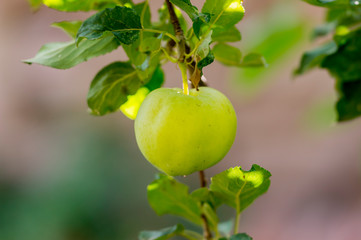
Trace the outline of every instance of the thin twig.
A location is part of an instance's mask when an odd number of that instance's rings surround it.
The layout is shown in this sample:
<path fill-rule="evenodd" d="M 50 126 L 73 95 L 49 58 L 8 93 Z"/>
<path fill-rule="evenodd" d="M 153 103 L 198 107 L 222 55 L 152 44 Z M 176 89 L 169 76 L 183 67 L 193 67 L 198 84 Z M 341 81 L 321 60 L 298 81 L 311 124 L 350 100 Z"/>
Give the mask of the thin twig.
<path fill-rule="evenodd" d="M 203 235 L 205 240 L 211 240 L 212 238 L 212 233 L 211 233 L 209 225 L 206 217 L 205 214 L 202 213 L 201 218 L 202 218 L 203 226 Z M 202 169 L 200 172 L 199 170 L 200 183 L 202 188 L 205 187 L 207 187 L 207 183 L 204 171 Z"/>
<path fill-rule="evenodd" d="M 168 0 L 165 0 L 173 27 L 175 32 L 175 36 L 177 37 L 178 41 L 178 46 L 179 56 L 178 61 L 182 63 L 187 62 L 191 62 L 191 64 L 187 64 L 188 72 L 189 70 L 189 75 L 192 75 L 195 70 L 196 66 L 196 62 L 192 60 L 192 56 L 191 56 L 186 59 L 185 60 L 185 56 L 190 54 L 191 50 L 190 46 L 186 43 L 186 39 L 185 37 L 178 18 L 175 12 L 173 4 Z M 168 42 L 168 47 L 171 53 L 171 49 L 175 46 L 176 42 L 173 39 Z M 200 79 L 199 80 L 199 86 L 208 86 L 205 82 Z M 192 82 L 192 85 L 194 88 L 193 84 Z"/>
<path fill-rule="evenodd" d="M 203 189 L 203 187 L 207 187 L 207 182 L 204 171 L 202 170 L 198 172 L 200 173 L 199 174 L 201 186 Z"/>
<path fill-rule="evenodd" d="M 167 6 L 171 21 L 172 24 L 175 32 L 175 36 L 177 37 L 178 41 L 179 58 L 179 62 L 183 63 L 185 59 L 185 52 L 186 46 L 185 48 L 186 43 L 185 41 L 185 37 L 178 18 L 175 12 L 173 4 L 168 0 L 165 0 Z"/>

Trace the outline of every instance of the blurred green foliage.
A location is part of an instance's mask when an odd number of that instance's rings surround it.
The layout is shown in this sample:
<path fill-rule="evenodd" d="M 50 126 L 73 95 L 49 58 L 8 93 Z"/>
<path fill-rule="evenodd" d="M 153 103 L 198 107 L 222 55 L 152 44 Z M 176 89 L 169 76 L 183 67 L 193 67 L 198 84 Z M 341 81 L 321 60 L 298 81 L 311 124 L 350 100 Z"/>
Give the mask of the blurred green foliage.
<path fill-rule="evenodd" d="M 147 183 L 153 178 L 155 171 L 150 165 L 146 164 L 140 154 L 135 157 L 131 147 L 118 131 L 114 131 L 114 125 L 110 128 L 85 124 L 82 128 L 79 124 L 71 123 L 78 126 L 75 131 L 63 126 L 53 126 L 61 137 L 53 136 L 56 140 L 56 149 L 62 153 L 57 157 L 56 164 L 45 167 L 41 173 L 35 177 L 13 180 L 0 178 L 0 240 L 99 240 L 136 239 L 136 235 L 145 225 L 156 228 L 173 221 L 169 218 L 162 220 L 156 217 L 147 205 L 147 199 L 144 193 Z"/>
<path fill-rule="evenodd" d="M 361 116 L 361 62 L 360 58 L 361 50 L 361 9 L 360 2 L 356 0 L 352 0 L 348 1 L 344 0 L 327 1 L 321 0 L 305 0 L 311 4 L 318 6 L 326 7 L 326 18 L 324 24 L 316 28 L 313 36 L 319 38 L 324 36 L 323 42 L 327 41 L 321 46 L 304 53 L 298 68 L 295 74 L 302 74 L 311 69 L 318 67 L 325 69 L 336 79 L 336 89 L 339 96 L 336 104 L 337 116 L 337 121 L 346 121 Z"/>
<path fill-rule="evenodd" d="M 239 87 L 238 90 L 244 95 L 251 96 L 265 87 L 276 77 L 280 74 L 285 71 L 284 67 L 289 61 L 293 59 L 295 55 L 299 50 L 307 41 L 307 30 L 310 29 L 310 22 L 302 14 L 294 3 L 279 0 L 277 4 L 272 5 L 271 9 L 266 9 L 257 14 L 252 16 L 249 20 L 249 25 L 245 27 L 242 31 L 244 37 L 242 41 L 243 48 L 251 52 L 261 53 L 264 57 L 270 67 L 266 68 L 248 68 L 237 70 L 235 77 L 236 83 Z"/>

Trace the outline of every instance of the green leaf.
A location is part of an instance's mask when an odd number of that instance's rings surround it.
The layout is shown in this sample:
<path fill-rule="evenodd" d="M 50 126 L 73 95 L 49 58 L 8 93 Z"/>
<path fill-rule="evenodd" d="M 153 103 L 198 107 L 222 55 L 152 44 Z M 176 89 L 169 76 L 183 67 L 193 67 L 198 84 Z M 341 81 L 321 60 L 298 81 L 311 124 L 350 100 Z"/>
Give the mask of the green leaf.
<path fill-rule="evenodd" d="M 250 240 L 254 239 L 252 238 L 248 235 L 245 233 L 239 233 L 237 234 L 232 236 L 228 239 L 229 238 L 222 238 L 218 240 Z"/>
<path fill-rule="evenodd" d="M 210 189 L 203 187 L 205 188 L 201 188 L 194 190 L 191 194 L 192 198 L 193 198 L 200 202 L 204 202 L 208 203 L 211 207 L 215 209 L 216 208 L 222 203 L 215 195 L 214 197 L 214 193 L 209 190 Z"/>
<path fill-rule="evenodd" d="M 229 240 L 251 240 L 254 238 L 252 238 L 248 235 L 245 233 L 238 233 L 238 234 L 231 236 Z"/>
<path fill-rule="evenodd" d="M 338 45 L 332 53 L 324 57 L 323 61 L 320 64 L 321 67 L 326 69 L 336 78 L 337 88 L 339 95 L 339 99 L 336 105 L 336 109 L 338 114 L 338 121 L 345 121 L 353 119 L 361 115 L 361 61 L 360 57 L 361 51 L 361 31 L 359 30 L 349 34 L 335 37 L 335 40 Z"/>
<path fill-rule="evenodd" d="M 331 74 L 337 78 L 342 79 L 342 82 L 351 81 L 358 81 L 361 77 L 361 29 L 360 31 L 344 36 L 339 39 L 339 47 L 334 49 L 324 60 L 321 64 L 321 67 L 329 70 Z"/>
<path fill-rule="evenodd" d="M 336 105 L 336 107 L 338 114 L 338 121 L 345 121 L 353 119 L 361 116 L 361 79 L 357 80 L 359 81 L 356 81 L 340 83 L 339 90 L 340 97 Z"/>
<path fill-rule="evenodd" d="M 78 30 L 80 27 L 82 23 L 82 21 L 63 21 L 61 22 L 56 22 L 51 25 L 51 26 L 56 27 L 61 29 L 71 37 L 75 40 Z"/>
<path fill-rule="evenodd" d="M 335 30 L 336 26 L 336 21 L 332 21 L 334 22 L 328 22 L 319 26 L 318 26 L 314 29 L 311 37 L 312 39 L 316 39 L 316 38 L 325 36 L 329 34 Z"/>
<path fill-rule="evenodd" d="M 198 9 L 194 6 L 191 4 L 190 0 L 170 0 L 171 4 L 172 3 L 184 11 L 190 17 L 192 21 L 198 17 L 199 15 Z"/>
<path fill-rule="evenodd" d="M 318 6 L 326 7 L 330 8 L 337 7 L 343 7 L 350 6 L 352 1 L 353 0 L 302 0 L 309 3 L 310 4 Z"/>
<path fill-rule="evenodd" d="M 94 115 L 104 115 L 111 112 L 118 110 L 121 105 L 127 101 L 127 96 L 135 94 L 137 90 L 141 87 L 142 83 L 135 70 L 130 63 L 124 62 L 115 62 L 105 67 L 100 71 L 98 73 L 93 80 L 90 86 L 87 99 L 88 101 L 88 105 Z"/>
<path fill-rule="evenodd" d="M 109 8 L 95 14 L 83 22 L 83 23 L 78 32 L 77 37 L 78 44 L 81 40 L 81 39 L 86 38 L 90 40 L 99 38 L 103 37 L 105 33 L 110 32 L 115 36 L 117 40 L 124 44 L 131 44 L 139 38 L 139 32 L 142 28 L 140 18 L 138 14 L 132 9 L 125 7 L 116 6 L 116 7 L 111 9 Z"/>
<path fill-rule="evenodd" d="M 268 65 L 263 55 L 256 53 L 250 53 L 245 56 L 241 64 L 240 63 L 240 67 L 267 67 Z"/>
<path fill-rule="evenodd" d="M 148 200 L 151 206 L 158 215 L 169 214 L 180 216 L 196 224 L 200 225 L 202 224 L 201 215 L 201 208 L 199 203 L 193 198 L 189 195 L 187 186 L 177 181 L 173 178 L 164 174 L 160 174 L 157 179 L 149 185 L 147 189 L 148 193 Z"/>
<path fill-rule="evenodd" d="M 240 50 L 237 48 L 224 43 L 219 43 L 214 46 L 212 50 L 214 54 L 216 60 L 226 65 L 233 66 L 239 66 L 241 62 L 242 58 L 242 54 Z"/>
<path fill-rule="evenodd" d="M 127 55 L 129 59 L 133 64 L 137 66 L 141 66 L 146 60 L 148 55 L 147 54 L 140 51 L 139 49 L 141 41 L 140 39 L 137 39 L 133 44 L 129 45 L 122 45 L 123 48 Z"/>
<path fill-rule="evenodd" d="M 154 72 L 151 79 L 150 80 L 145 86 L 146 87 L 151 91 L 155 90 L 155 89 L 159 88 L 163 85 L 164 81 L 164 73 L 161 67 L 159 65 Z"/>
<path fill-rule="evenodd" d="M 160 63 L 160 52 L 154 52 L 149 55 L 147 55 L 147 57 L 145 61 L 144 61 L 142 65 L 136 66 L 137 71 L 140 78 L 146 83 L 149 81 L 155 70 Z"/>
<path fill-rule="evenodd" d="M 141 25 L 145 28 L 150 28 L 152 27 L 151 18 L 151 13 L 150 9 L 149 4 L 148 2 L 144 2 L 134 5 L 134 9 L 140 17 L 142 25 L 141 23 Z"/>
<path fill-rule="evenodd" d="M 160 57 L 159 59 L 160 53 L 161 52 L 157 52 L 147 56 L 147 58 L 143 64 L 139 66 L 136 66 L 137 72 L 138 72 L 138 76 L 141 78 L 144 83 L 144 84 L 148 83 L 152 76 L 154 72 L 160 63 Z"/>
<path fill-rule="evenodd" d="M 196 50 L 197 59 L 201 60 L 205 58 L 209 54 L 210 50 L 210 48 L 209 46 L 212 40 L 212 31 L 210 31 L 207 36 L 203 37 L 205 38 L 200 39 L 201 43 L 197 49 Z"/>
<path fill-rule="evenodd" d="M 203 68 L 209 65 L 213 62 L 215 58 L 213 52 L 211 51 L 209 51 L 208 55 L 200 61 L 197 64 L 198 69 L 200 69 L 202 71 Z"/>
<path fill-rule="evenodd" d="M 206 35 L 210 28 L 209 22 L 210 20 L 210 14 L 205 14 L 201 13 L 198 17 L 193 20 L 193 24 L 192 26 L 194 33 L 199 40 L 205 33 Z"/>
<path fill-rule="evenodd" d="M 150 52 L 155 51 L 160 49 L 161 45 L 162 35 L 157 36 L 159 37 L 145 37 L 144 40 L 143 38 L 139 47 L 139 51 L 144 52 Z"/>
<path fill-rule="evenodd" d="M 172 227 L 166 228 L 156 231 L 142 231 L 139 235 L 139 240 L 165 240 L 177 235 L 183 232 L 184 231 L 184 227 L 180 224 L 178 224 Z"/>
<path fill-rule="evenodd" d="M 77 48 L 75 41 L 67 42 L 54 43 L 44 44 L 36 55 L 36 56 L 30 59 L 24 60 L 24 62 L 29 64 L 36 63 L 47 66 L 59 69 L 67 69 L 94 57 L 102 55 L 110 52 L 118 48 L 119 44 L 114 38 L 114 36 L 109 36 L 100 39 L 94 40 L 86 40 L 81 42 Z"/>
<path fill-rule="evenodd" d="M 303 73 L 309 69 L 317 66 L 328 70 L 332 76 L 336 79 L 336 88 L 339 95 L 339 99 L 336 105 L 336 109 L 338 114 L 338 121 L 344 121 L 353 119 L 361 115 L 361 90 L 360 86 L 361 78 L 361 31 L 359 27 L 361 13 L 360 2 L 355 0 L 307 0 L 309 3 L 320 6 L 328 7 L 326 22 L 321 29 L 321 34 L 328 33 L 332 31 L 334 32 L 333 40 L 311 51 L 304 53 L 300 66 L 296 71 L 297 75 Z"/>
<path fill-rule="evenodd" d="M 167 6 L 166 5 L 164 3 L 160 9 L 158 9 L 159 21 L 155 23 L 154 23 L 153 27 L 158 30 L 164 31 L 174 35 L 174 28 L 171 22 L 172 21 L 169 21 L 170 18 Z M 174 9 L 180 23 L 181 29 L 182 27 L 183 32 L 186 32 L 187 28 L 187 22 L 183 16 L 181 11 L 177 8 Z"/>
<path fill-rule="evenodd" d="M 123 49 L 124 49 L 131 62 L 135 65 L 138 73 L 141 78 L 146 83 L 151 77 L 154 71 L 160 62 L 160 58 L 161 52 L 157 50 L 159 50 L 162 36 L 155 37 L 153 33 L 149 34 L 150 33 L 143 33 L 142 36 L 144 38 L 136 40 L 133 44 L 129 45 L 123 45 Z"/>
<path fill-rule="evenodd" d="M 206 217 L 209 225 L 210 225 L 211 229 L 216 229 L 218 226 L 219 219 L 215 211 L 208 203 L 204 203 L 202 206 L 202 211 Z"/>
<path fill-rule="evenodd" d="M 99 10 L 103 9 L 107 7 L 114 7 L 117 3 L 121 3 L 128 2 L 128 1 L 105 0 L 90 0 L 84 1 L 64 0 L 43 0 L 44 5 L 57 10 L 62 11 L 72 12 L 77 11 L 82 11 Z"/>
<path fill-rule="evenodd" d="M 150 92 L 148 88 L 144 87 L 140 87 L 135 94 L 127 96 L 127 101 L 120 106 L 119 110 L 127 117 L 132 120 L 135 120 L 140 107 L 146 97 L 149 93 Z"/>
<path fill-rule="evenodd" d="M 236 42 L 241 40 L 241 34 L 239 30 L 234 26 L 229 28 L 228 29 L 216 28 L 213 30 L 212 37 L 213 42 Z"/>
<path fill-rule="evenodd" d="M 311 69 L 317 66 L 323 61 L 325 57 L 334 53 L 337 51 L 338 47 L 335 41 L 331 41 L 317 48 L 310 51 L 304 53 L 301 60 L 300 65 L 295 71 L 295 74 L 302 74 Z"/>
<path fill-rule="evenodd" d="M 209 199 L 209 195 L 210 193 L 208 188 L 204 187 L 200 188 L 199 188 L 195 190 L 191 193 L 191 197 L 201 202 L 207 202 Z"/>
<path fill-rule="evenodd" d="M 185 229 L 183 234 L 180 234 L 185 238 L 191 240 L 203 240 L 203 236 L 200 234 L 196 232 L 189 230 Z"/>
<path fill-rule="evenodd" d="M 259 166 L 254 164 L 250 171 L 245 171 L 238 167 L 232 168 L 214 176 L 211 180 L 212 180 L 210 187 L 211 191 L 220 199 L 226 204 L 236 209 L 237 213 L 241 212 L 251 204 L 256 198 L 265 193 L 268 189 L 270 185 L 270 181 L 269 179 L 271 175 L 268 171 L 264 169 Z"/>
<path fill-rule="evenodd" d="M 160 66 L 158 66 L 149 82 L 144 86 L 138 89 L 136 93 L 133 95 L 128 95 L 127 100 L 124 104 L 121 105 L 120 110 L 129 118 L 133 120 L 136 118 L 139 109 L 146 96 L 152 91 L 156 89 L 161 87 L 164 82 L 164 74 Z"/>
<path fill-rule="evenodd" d="M 219 27 L 225 29 L 233 26 L 237 23 L 243 18 L 245 9 L 244 8 L 241 0 L 206 0 L 204 4 L 202 9 L 202 13 L 211 15 L 210 23 L 215 27 Z"/>

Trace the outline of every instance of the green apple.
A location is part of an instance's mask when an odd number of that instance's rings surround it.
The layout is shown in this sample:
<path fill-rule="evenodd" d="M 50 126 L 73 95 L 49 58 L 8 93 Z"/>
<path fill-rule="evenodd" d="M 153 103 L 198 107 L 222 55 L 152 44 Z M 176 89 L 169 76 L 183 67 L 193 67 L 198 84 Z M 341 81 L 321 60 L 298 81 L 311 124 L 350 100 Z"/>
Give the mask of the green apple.
<path fill-rule="evenodd" d="M 146 97 L 140 108 L 137 116 L 135 120 L 135 134 L 137 143 L 142 153 L 148 161 L 160 170 L 171 176 L 186 175 L 209 168 L 223 159 L 231 147 L 235 139 L 237 124 L 236 114 L 232 105 L 228 98 L 218 91 L 212 88 L 206 87 L 200 87 L 199 90 L 191 89 L 189 95 L 184 94 L 181 89 L 160 88 L 153 91 Z"/>

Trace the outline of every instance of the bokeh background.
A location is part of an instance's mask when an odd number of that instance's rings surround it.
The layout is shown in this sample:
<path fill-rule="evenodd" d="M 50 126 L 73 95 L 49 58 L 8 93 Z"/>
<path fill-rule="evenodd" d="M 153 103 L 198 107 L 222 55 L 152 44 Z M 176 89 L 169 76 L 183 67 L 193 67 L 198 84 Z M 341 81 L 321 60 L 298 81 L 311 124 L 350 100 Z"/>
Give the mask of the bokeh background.
<path fill-rule="evenodd" d="M 133 122 L 118 112 L 102 117 L 94 117 L 87 113 L 86 96 L 90 82 L 99 69 L 113 61 L 126 58 L 121 50 L 79 65 L 69 70 L 58 70 L 36 65 L 30 66 L 23 64 L 20 60 L 32 57 L 44 43 L 55 41 L 67 41 L 68 37 L 59 30 L 48 26 L 54 21 L 84 19 L 93 13 L 62 13 L 44 7 L 34 14 L 25 0 L 0 1 L 0 240 L 95 240 L 136 239 L 139 231 L 166 227 L 177 223 L 179 219 L 171 216 L 159 217 L 147 206 L 146 187 L 153 179 L 157 171 L 144 159 L 137 148 L 133 131 Z M 240 46 L 244 53 L 255 51 L 264 54 L 269 63 L 268 69 L 230 69 L 216 63 L 205 70 L 209 85 L 222 91 L 230 98 L 238 114 L 238 127 L 236 140 L 230 152 L 220 164 L 206 171 L 208 177 L 233 166 L 241 166 L 248 170 L 253 163 L 261 165 L 273 174 L 270 190 L 243 213 L 241 221 L 240 230 L 249 234 L 257 240 L 302 240 L 306 239 L 351 240 L 360 239 L 361 232 L 361 119 L 340 124 L 336 124 L 333 104 L 337 98 L 333 87 L 334 81 L 326 72 L 318 70 L 297 78 L 291 76 L 303 52 L 316 44 L 310 42 L 311 28 L 321 23 L 324 15 L 324 9 L 311 6 L 301 1 L 258 0 L 245 2 L 246 12 L 245 18 L 238 26 L 243 36 Z M 180 75 L 176 67 L 170 64 L 165 67 L 167 81 L 165 86 L 174 87 L 181 84 Z M 190 185 L 191 190 L 198 187 L 198 175 L 194 174 L 178 180 Z M 222 220 L 228 220 L 235 216 L 227 207 L 219 209 Z M 152 0 L 154 11 L 163 1 Z M 202 1 L 194 1 L 199 7 Z"/>

